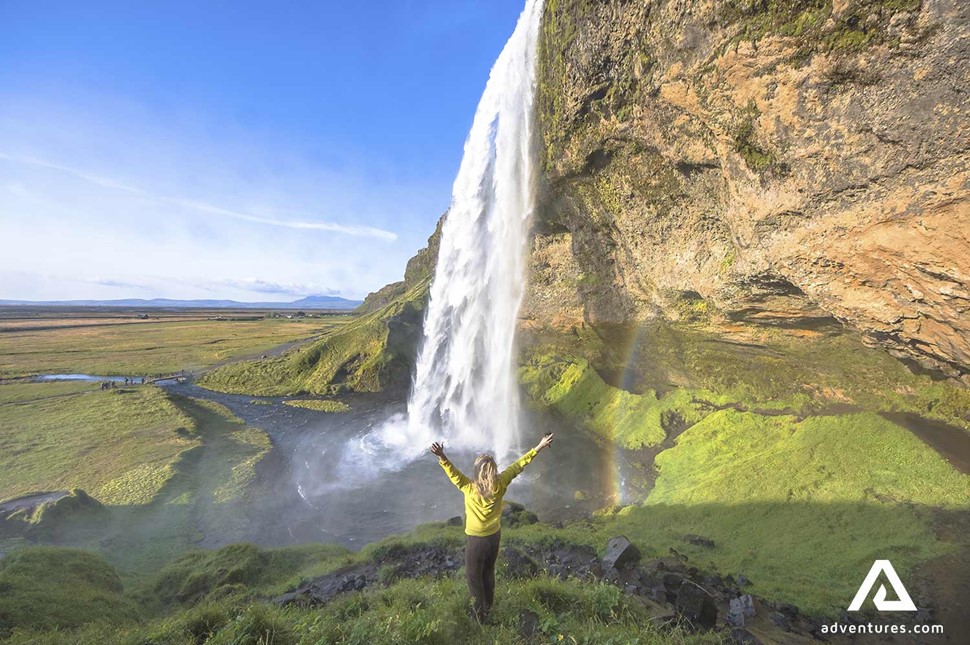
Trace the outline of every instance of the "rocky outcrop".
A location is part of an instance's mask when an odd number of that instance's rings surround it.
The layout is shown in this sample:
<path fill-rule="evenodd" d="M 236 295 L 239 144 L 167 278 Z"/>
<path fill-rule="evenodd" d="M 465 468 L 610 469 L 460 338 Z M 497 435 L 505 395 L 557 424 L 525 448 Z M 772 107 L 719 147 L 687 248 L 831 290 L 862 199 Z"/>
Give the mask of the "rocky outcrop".
<path fill-rule="evenodd" d="M 810 329 L 843 324 L 900 357 L 957 378 L 970 373 L 970 101 L 965 90 L 970 72 L 970 6 L 957 0 L 826 0 L 730 1 L 654 0 L 649 2 L 550 0 L 546 5 L 540 48 L 537 104 L 544 175 L 523 318 L 554 326 L 626 324 L 657 318 L 707 324 L 718 330 L 751 324 Z"/>

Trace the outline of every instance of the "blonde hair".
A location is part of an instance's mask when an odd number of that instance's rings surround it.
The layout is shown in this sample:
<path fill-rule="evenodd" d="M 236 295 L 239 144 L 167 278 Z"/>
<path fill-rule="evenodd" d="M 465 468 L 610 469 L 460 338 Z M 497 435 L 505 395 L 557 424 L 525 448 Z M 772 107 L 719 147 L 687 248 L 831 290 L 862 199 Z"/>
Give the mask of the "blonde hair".
<path fill-rule="evenodd" d="M 489 499 L 495 495 L 498 491 L 498 470 L 497 465 L 493 457 L 488 454 L 480 454 L 475 461 L 475 487 L 480 497 L 484 499 Z"/>

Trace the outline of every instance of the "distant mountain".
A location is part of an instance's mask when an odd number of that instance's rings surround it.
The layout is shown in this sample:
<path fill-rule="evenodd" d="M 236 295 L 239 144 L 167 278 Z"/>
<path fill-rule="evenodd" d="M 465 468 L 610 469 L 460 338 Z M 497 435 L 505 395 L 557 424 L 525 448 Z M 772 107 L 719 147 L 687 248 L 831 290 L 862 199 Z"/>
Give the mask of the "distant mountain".
<path fill-rule="evenodd" d="M 232 300 L 183 300 L 161 299 L 75 300 L 50 301 L 0 300 L 0 306 L 54 306 L 89 307 L 200 308 L 254 309 L 264 309 L 353 310 L 363 302 L 334 296 L 309 296 L 292 302 L 240 302 Z"/>

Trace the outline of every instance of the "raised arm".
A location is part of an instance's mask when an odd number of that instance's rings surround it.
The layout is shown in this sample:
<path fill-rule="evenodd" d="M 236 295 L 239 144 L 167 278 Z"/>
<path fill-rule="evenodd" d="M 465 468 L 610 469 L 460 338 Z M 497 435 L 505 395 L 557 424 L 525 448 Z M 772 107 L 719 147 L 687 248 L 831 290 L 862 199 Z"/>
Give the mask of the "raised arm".
<path fill-rule="evenodd" d="M 507 487 L 516 476 L 520 474 L 539 452 L 552 443 L 553 437 L 553 433 L 547 433 L 540 441 L 535 448 L 526 453 L 517 461 L 505 469 L 499 476 L 500 485 Z"/>
<path fill-rule="evenodd" d="M 471 482 L 470 479 L 454 466 L 447 457 L 444 452 L 442 444 L 436 442 L 431 445 L 431 452 L 439 458 L 439 463 L 455 486 L 461 490 L 468 486 Z"/>

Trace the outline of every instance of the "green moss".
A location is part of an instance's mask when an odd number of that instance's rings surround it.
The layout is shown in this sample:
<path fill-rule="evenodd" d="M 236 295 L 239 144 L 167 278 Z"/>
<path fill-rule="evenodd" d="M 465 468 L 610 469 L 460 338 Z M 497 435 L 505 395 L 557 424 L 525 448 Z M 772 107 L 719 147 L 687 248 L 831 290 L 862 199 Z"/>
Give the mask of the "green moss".
<path fill-rule="evenodd" d="M 640 394 L 634 394 L 608 385 L 585 359 L 562 359 L 536 354 L 520 370 L 520 377 L 532 401 L 546 406 L 604 438 L 629 449 L 658 445 L 666 438 L 665 424 L 670 423 L 672 414 L 688 422 L 696 421 L 704 414 L 693 401 L 691 393 L 681 390 L 659 398 L 651 391 Z"/>
<path fill-rule="evenodd" d="M 739 153 L 749 168 L 757 172 L 762 172 L 773 166 L 777 162 L 774 154 L 760 146 L 757 141 L 755 124 L 759 113 L 758 108 L 752 100 L 742 112 L 733 130 L 732 135 L 735 151 Z"/>
<path fill-rule="evenodd" d="M 749 2 L 725 2 L 721 11 L 721 19 L 735 26 L 736 32 L 731 42 L 736 44 L 743 41 L 756 42 L 764 38 L 778 36 L 797 39 L 797 50 L 789 62 L 799 64 L 818 52 L 859 52 L 870 46 L 887 43 L 894 46 L 898 43 L 888 41 L 887 28 L 890 19 L 895 13 L 915 11 L 921 7 L 921 0 L 855 0 L 840 11 L 838 18 L 830 21 L 833 16 L 832 0 L 756 0 Z"/>
<path fill-rule="evenodd" d="M 341 401 L 312 399 L 310 400 L 288 400 L 284 401 L 285 405 L 322 412 L 335 413 L 350 412 L 350 407 Z"/>

